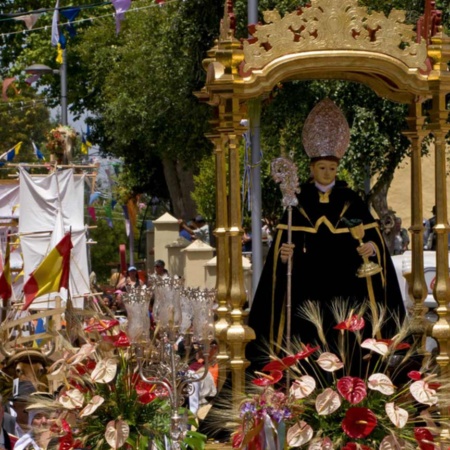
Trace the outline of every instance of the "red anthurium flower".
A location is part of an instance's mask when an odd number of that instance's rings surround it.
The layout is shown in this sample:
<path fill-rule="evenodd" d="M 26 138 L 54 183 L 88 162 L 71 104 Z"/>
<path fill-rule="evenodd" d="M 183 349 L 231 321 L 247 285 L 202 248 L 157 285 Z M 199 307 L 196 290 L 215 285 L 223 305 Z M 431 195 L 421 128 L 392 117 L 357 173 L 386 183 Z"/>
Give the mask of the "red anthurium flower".
<path fill-rule="evenodd" d="M 232 439 L 232 448 L 236 448 L 240 449 L 242 445 L 244 437 L 244 436 L 242 428 L 241 426 L 237 432 L 233 434 Z"/>
<path fill-rule="evenodd" d="M 339 392 L 346 400 L 352 404 L 356 404 L 362 401 L 366 397 L 367 393 L 366 386 L 363 380 L 357 377 L 346 376 L 338 380 L 337 384 L 337 388 Z"/>
<path fill-rule="evenodd" d="M 442 385 L 441 383 L 435 382 L 436 383 L 429 382 L 428 385 L 430 389 L 434 389 L 435 390 L 439 389 Z"/>
<path fill-rule="evenodd" d="M 418 371 L 411 371 L 409 372 L 408 372 L 407 376 L 411 379 L 415 381 L 418 381 L 422 379 L 422 374 Z"/>
<path fill-rule="evenodd" d="M 253 380 L 252 381 L 253 384 L 257 386 L 264 387 L 276 384 L 279 380 L 280 381 L 283 375 L 281 371 L 276 370 L 272 370 L 269 374 L 264 374 L 259 372 L 255 372 L 256 374 L 261 375 L 260 377 Z"/>
<path fill-rule="evenodd" d="M 312 348 L 310 344 L 306 344 L 306 345 L 302 351 L 297 353 L 295 356 L 297 360 L 302 360 L 307 358 L 318 350 L 319 350 L 320 347 L 319 346 L 313 347 Z"/>
<path fill-rule="evenodd" d="M 297 362 L 298 359 L 296 355 L 291 355 L 286 357 L 285 357 L 280 360 L 274 360 L 265 365 L 262 369 L 262 371 L 269 372 L 275 370 L 281 370 L 281 371 L 285 370 Z"/>
<path fill-rule="evenodd" d="M 348 319 L 344 321 L 335 326 L 334 329 L 341 330 L 353 331 L 358 331 L 364 328 L 365 324 L 364 318 L 357 315 L 353 315 Z"/>
<path fill-rule="evenodd" d="M 399 343 L 395 346 L 395 350 L 401 350 L 408 349 L 412 346 L 410 344 L 406 343 Z M 377 341 L 386 343 L 389 347 L 390 346 L 392 345 L 394 341 L 391 339 L 378 339 Z"/>
<path fill-rule="evenodd" d="M 372 448 L 365 445 L 355 443 L 351 442 L 352 443 L 348 443 L 340 450 L 373 450 Z"/>
<path fill-rule="evenodd" d="M 414 429 L 414 434 L 415 438 L 417 441 L 421 450 L 435 450 L 435 445 L 433 444 L 434 440 L 433 436 L 429 430 L 425 428 L 419 427 Z"/>
<path fill-rule="evenodd" d="M 350 407 L 347 411 L 346 415 L 341 425 L 343 430 L 350 438 L 357 439 L 364 438 L 368 436 L 373 430 L 377 424 L 377 419 L 374 413 L 370 409 L 366 408 L 354 407 Z"/>
<path fill-rule="evenodd" d="M 102 336 L 102 340 L 113 343 L 114 347 L 128 347 L 131 345 L 128 337 L 124 331 L 120 331 L 119 334 L 110 336 L 106 335 Z"/>
<path fill-rule="evenodd" d="M 71 433 L 72 432 L 70 424 L 64 419 L 62 419 L 61 424 L 62 430 L 67 433 Z"/>
<path fill-rule="evenodd" d="M 90 332 L 103 332 L 107 331 L 116 326 L 120 325 L 119 321 L 115 319 L 111 319 L 113 320 L 101 320 L 91 325 L 88 325 L 85 329 L 85 331 Z"/>
<path fill-rule="evenodd" d="M 148 392 L 146 392 L 138 396 L 138 402 L 145 405 L 149 404 L 157 398 L 157 395 L 154 393 Z"/>

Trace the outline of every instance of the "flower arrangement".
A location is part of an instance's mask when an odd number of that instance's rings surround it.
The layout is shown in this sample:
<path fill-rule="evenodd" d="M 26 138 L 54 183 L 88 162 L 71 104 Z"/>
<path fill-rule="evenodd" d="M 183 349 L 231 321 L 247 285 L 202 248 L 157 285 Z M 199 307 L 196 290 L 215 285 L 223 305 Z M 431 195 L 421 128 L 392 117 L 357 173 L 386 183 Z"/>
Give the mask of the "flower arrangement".
<path fill-rule="evenodd" d="M 68 347 L 60 358 L 49 368 L 53 376 L 58 376 L 63 382 L 62 387 L 56 399 L 45 401 L 41 399 L 33 404 L 30 408 L 47 409 L 55 418 L 51 428 L 51 439 L 58 442 L 55 448 L 62 450 L 77 448 L 87 448 L 95 450 L 118 449 L 165 449 L 170 441 L 171 409 L 167 391 L 162 387 L 142 381 L 136 368 L 136 356 L 126 333 L 121 329 L 118 320 L 99 320 L 84 328 L 91 338 L 95 336 L 95 342 L 86 343 L 79 348 Z M 187 431 L 185 439 L 181 444 L 181 449 L 194 448 L 203 449 L 206 436 L 193 431 Z M 188 424 L 197 426 L 194 418 L 187 409 L 182 412 L 188 416 Z"/>
<path fill-rule="evenodd" d="M 344 450 L 387 450 L 410 449 L 432 450 L 440 447 L 434 441 L 440 425 L 447 419 L 440 416 L 440 410 L 448 406 L 444 396 L 437 395 L 439 391 L 447 388 L 438 381 L 437 375 L 424 369 L 408 370 L 408 364 L 417 352 L 413 345 L 404 342 L 407 331 L 404 327 L 392 340 L 372 338 L 361 339 L 361 332 L 365 326 L 365 319 L 361 315 L 350 313 L 348 318 L 334 327 L 341 336 L 339 348 L 348 350 L 340 355 L 309 344 L 293 343 L 297 351 L 282 358 L 273 358 L 251 382 L 257 391 L 242 401 L 239 410 L 240 423 L 233 435 L 233 448 L 277 450 L 296 448 L 303 448 L 311 450 L 339 449 Z M 346 368 L 354 356 L 344 342 L 350 334 L 363 352 L 363 359 L 367 362 L 364 376 L 352 376 Z"/>
<path fill-rule="evenodd" d="M 66 150 L 69 141 L 70 142 L 75 143 L 77 137 L 77 133 L 74 128 L 64 125 L 59 125 L 53 129 L 47 134 L 46 139 L 47 137 L 46 147 L 50 153 L 58 155 L 63 155 Z"/>

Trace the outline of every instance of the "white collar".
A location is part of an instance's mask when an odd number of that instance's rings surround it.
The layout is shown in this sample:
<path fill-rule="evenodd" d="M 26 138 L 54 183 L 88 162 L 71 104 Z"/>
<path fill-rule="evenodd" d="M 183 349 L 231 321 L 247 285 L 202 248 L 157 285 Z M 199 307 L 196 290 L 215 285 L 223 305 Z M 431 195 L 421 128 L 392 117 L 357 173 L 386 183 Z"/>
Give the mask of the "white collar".
<path fill-rule="evenodd" d="M 315 185 L 317 189 L 324 193 L 328 191 L 334 187 L 335 183 L 335 181 L 334 181 L 328 185 L 323 185 L 317 182 L 315 182 Z"/>

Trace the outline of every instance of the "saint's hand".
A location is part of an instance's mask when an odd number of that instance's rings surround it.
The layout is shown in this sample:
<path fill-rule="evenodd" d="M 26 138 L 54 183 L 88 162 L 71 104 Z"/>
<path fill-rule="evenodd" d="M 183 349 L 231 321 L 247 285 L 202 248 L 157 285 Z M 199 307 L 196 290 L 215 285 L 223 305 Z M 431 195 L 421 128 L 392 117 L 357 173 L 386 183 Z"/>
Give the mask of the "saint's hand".
<path fill-rule="evenodd" d="M 366 242 L 368 243 L 364 243 L 357 247 L 358 254 L 363 257 L 369 257 L 373 256 L 374 252 L 375 252 L 373 244 L 370 242 Z"/>
<path fill-rule="evenodd" d="M 283 263 L 287 263 L 289 259 L 293 254 L 294 248 L 295 248 L 295 244 L 291 244 L 283 243 L 280 249 L 280 256 L 281 260 Z"/>

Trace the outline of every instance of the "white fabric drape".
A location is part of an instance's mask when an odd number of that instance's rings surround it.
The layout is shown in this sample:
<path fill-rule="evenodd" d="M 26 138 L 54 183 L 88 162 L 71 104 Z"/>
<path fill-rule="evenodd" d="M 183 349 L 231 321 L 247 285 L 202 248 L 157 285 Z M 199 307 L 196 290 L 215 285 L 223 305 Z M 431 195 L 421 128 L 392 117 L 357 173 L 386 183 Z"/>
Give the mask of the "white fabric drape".
<path fill-rule="evenodd" d="M 86 231 L 84 221 L 84 189 L 85 175 L 75 175 L 72 169 L 55 172 L 45 177 L 33 177 L 20 167 L 20 201 L 19 232 L 21 236 L 21 244 L 24 262 L 24 277 L 26 281 L 31 273 L 58 242 L 66 232 L 71 231 L 73 248 L 71 253 L 70 276 L 69 288 L 73 303 L 76 308 L 83 308 L 83 299 L 79 297 L 90 292 L 86 242 Z M 37 309 L 53 308 L 55 304 L 52 300 L 56 294 L 39 297 L 34 302 Z"/>

